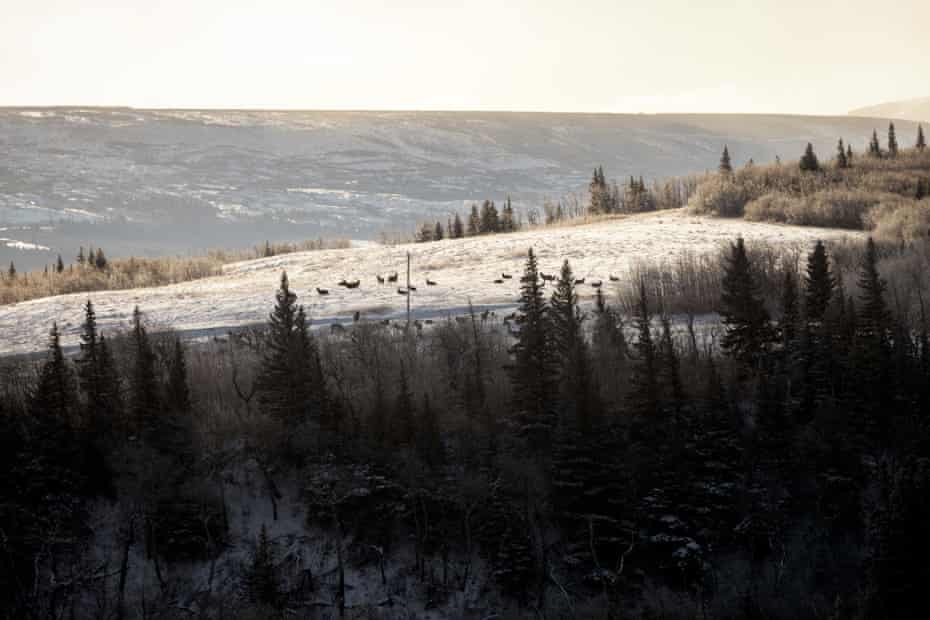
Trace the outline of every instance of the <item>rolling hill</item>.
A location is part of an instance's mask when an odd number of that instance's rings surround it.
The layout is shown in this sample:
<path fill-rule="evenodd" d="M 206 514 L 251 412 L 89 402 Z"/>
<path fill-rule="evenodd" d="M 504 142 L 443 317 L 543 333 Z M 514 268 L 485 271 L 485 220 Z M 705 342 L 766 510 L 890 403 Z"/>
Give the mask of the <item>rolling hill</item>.
<path fill-rule="evenodd" d="M 890 102 L 856 109 L 849 112 L 850 116 L 898 119 L 916 122 L 930 122 L 930 96 L 916 99 Z"/>

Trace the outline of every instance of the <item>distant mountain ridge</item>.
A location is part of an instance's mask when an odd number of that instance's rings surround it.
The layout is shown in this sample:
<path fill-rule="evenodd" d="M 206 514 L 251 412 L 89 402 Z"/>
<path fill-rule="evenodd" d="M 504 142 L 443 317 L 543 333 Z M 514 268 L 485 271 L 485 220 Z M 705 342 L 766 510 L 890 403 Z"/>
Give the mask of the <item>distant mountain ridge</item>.
<path fill-rule="evenodd" d="M 856 109 L 849 112 L 849 116 L 896 119 L 900 119 L 916 122 L 930 122 L 930 96 L 916 99 L 888 102 Z"/>

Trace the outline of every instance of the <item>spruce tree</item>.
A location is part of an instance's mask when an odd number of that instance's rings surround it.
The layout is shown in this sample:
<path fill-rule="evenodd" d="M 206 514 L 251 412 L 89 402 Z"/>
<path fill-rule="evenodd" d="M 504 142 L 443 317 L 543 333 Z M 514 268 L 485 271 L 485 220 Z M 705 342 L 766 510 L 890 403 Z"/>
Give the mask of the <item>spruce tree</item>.
<path fill-rule="evenodd" d="M 889 124 L 888 135 L 888 153 L 889 157 L 893 158 L 897 156 L 898 152 L 898 146 L 894 124 L 893 122 Z"/>
<path fill-rule="evenodd" d="M 638 336 L 633 346 L 635 356 L 628 397 L 628 402 L 632 413 L 648 418 L 639 423 L 646 424 L 655 423 L 654 416 L 659 410 L 659 385 L 658 380 L 659 372 L 656 347 L 652 337 L 652 318 L 646 286 L 645 278 L 641 278 L 639 284 L 639 293 L 633 315 L 633 323 Z"/>
<path fill-rule="evenodd" d="M 79 251 L 77 255 L 76 260 L 79 266 L 83 266 L 85 263 L 85 257 L 84 250 L 83 246 L 79 246 Z"/>
<path fill-rule="evenodd" d="M 101 364 L 99 357 L 99 338 L 97 330 L 95 311 L 89 298 L 85 305 L 85 318 L 82 328 L 80 347 L 81 355 L 77 360 L 79 384 L 86 401 L 88 419 L 96 417 L 104 407 L 100 372 Z"/>
<path fill-rule="evenodd" d="M 435 225 L 433 236 L 433 240 L 438 241 L 443 240 L 445 236 L 441 222 L 437 221 Z"/>
<path fill-rule="evenodd" d="M 725 333 L 721 344 L 727 354 L 748 366 L 756 367 L 773 338 L 768 314 L 760 295 L 742 237 L 738 238 L 735 244 L 731 244 L 731 251 L 726 261 L 723 281 L 722 314 Z"/>
<path fill-rule="evenodd" d="M 463 224 L 461 219 L 458 213 L 454 215 L 452 232 L 451 236 L 456 239 L 462 239 L 465 235 Z"/>
<path fill-rule="evenodd" d="M 918 125 L 917 137 L 915 147 L 918 151 L 922 152 L 926 147 L 926 143 L 922 125 Z"/>
<path fill-rule="evenodd" d="M 271 542 L 268 537 L 267 529 L 263 523 L 250 564 L 247 569 L 245 577 L 244 589 L 246 598 L 253 603 L 275 607 L 280 604 L 281 592 L 274 550 Z"/>
<path fill-rule="evenodd" d="M 796 344 L 798 336 L 798 328 L 800 321 L 800 311 L 798 301 L 798 288 L 793 270 L 786 268 L 783 283 L 781 305 L 781 315 L 778 326 L 785 352 L 790 353 Z"/>
<path fill-rule="evenodd" d="M 847 167 L 849 167 L 852 165 L 854 156 L 852 148 L 850 144 L 847 145 L 846 155 L 846 159 Z"/>
<path fill-rule="evenodd" d="M 56 268 L 56 272 L 60 274 L 64 271 L 64 264 L 61 255 L 59 254 L 57 258 Z"/>
<path fill-rule="evenodd" d="M 297 296 L 290 290 L 287 274 L 283 271 L 276 299 L 276 305 L 269 317 L 266 350 L 257 382 L 257 394 L 259 402 L 266 413 L 290 425 L 299 425 L 307 419 L 321 386 L 310 384 L 313 380 L 311 373 L 316 373 L 312 338 L 309 333 L 303 308 L 296 305 Z"/>
<path fill-rule="evenodd" d="M 841 137 L 838 142 L 836 162 L 839 169 L 844 169 L 848 168 L 848 160 L 846 155 L 846 151 L 844 146 L 844 142 Z"/>
<path fill-rule="evenodd" d="M 718 168 L 719 172 L 724 175 L 727 175 L 733 172 L 730 156 L 728 151 L 728 147 L 729 146 L 725 145 L 723 152 L 721 156 Z"/>
<path fill-rule="evenodd" d="M 508 196 L 502 210 L 500 224 L 501 232 L 513 232 L 516 230 L 516 226 L 513 209 L 510 197 Z"/>
<path fill-rule="evenodd" d="M 661 325 L 662 331 L 658 349 L 658 354 L 660 369 L 661 382 L 665 399 L 669 404 L 673 412 L 679 413 L 685 400 L 685 395 L 680 373 L 680 365 L 678 354 L 672 334 L 671 321 L 668 315 L 663 313 L 661 317 Z"/>
<path fill-rule="evenodd" d="M 557 366 L 565 409 L 572 422 L 576 422 L 584 429 L 590 428 L 594 408 L 591 384 L 591 372 L 589 356 L 582 329 L 583 317 L 578 306 L 578 297 L 575 291 L 575 281 L 569 262 L 565 260 L 554 292 L 551 297 L 550 306 L 554 360 Z"/>
<path fill-rule="evenodd" d="M 77 402 L 73 378 L 60 346 L 60 332 L 55 322 L 50 331 L 47 358 L 41 367 L 37 384 L 30 396 L 30 410 L 35 417 L 51 416 L 59 424 L 73 424 L 72 416 Z"/>
<path fill-rule="evenodd" d="M 511 349 L 513 360 L 510 370 L 510 377 L 513 388 L 513 406 L 520 435 L 527 438 L 531 449 L 539 456 L 548 447 L 554 422 L 555 371 L 550 337 L 551 325 L 549 310 L 544 298 L 535 255 L 530 248 L 521 282 L 521 294 L 517 314 L 517 322 L 520 327 L 516 342 Z"/>
<path fill-rule="evenodd" d="M 481 217 L 479 214 L 477 204 L 472 204 L 470 214 L 468 219 L 467 232 L 467 236 L 476 236 L 481 234 L 482 230 L 482 224 Z"/>
<path fill-rule="evenodd" d="M 886 285 L 878 271 L 878 261 L 877 250 L 873 239 L 869 237 L 860 270 L 859 281 L 860 297 L 858 323 L 861 333 L 868 338 L 876 338 L 884 343 L 890 321 L 890 317 L 884 297 Z"/>
<path fill-rule="evenodd" d="M 105 270 L 107 266 L 108 262 L 106 258 L 102 249 L 98 247 L 94 259 L 94 266 L 99 270 Z"/>
<path fill-rule="evenodd" d="M 11 281 L 15 280 L 17 275 L 17 271 L 14 263 L 11 260 L 8 270 L 8 276 Z"/>
<path fill-rule="evenodd" d="M 800 170 L 806 172 L 815 172 L 820 170 L 820 165 L 811 143 L 808 143 L 802 156 L 799 163 Z"/>
<path fill-rule="evenodd" d="M 140 309 L 136 306 L 133 312 L 131 339 L 133 354 L 132 371 L 130 377 L 130 410 L 134 427 L 145 435 L 150 437 L 159 424 L 158 416 L 160 405 L 160 400 L 156 375 L 156 357 L 148 336 Z"/>
<path fill-rule="evenodd" d="M 480 217 L 480 232 L 483 234 L 491 234 L 500 232 L 500 227 L 499 214 L 493 201 L 485 200 L 482 206 Z"/>
<path fill-rule="evenodd" d="M 187 368 L 185 351 L 180 339 L 177 336 L 174 340 L 174 344 L 168 370 L 168 383 L 166 391 L 167 402 L 174 412 L 184 414 L 190 412 L 192 404 L 187 375 Z"/>
<path fill-rule="evenodd" d="M 822 323 L 826 314 L 836 284 L 830 270 L 829 261 L 824 243 L 818 239 L 813 250 L 808 256 L 804 283 L 805 293 L 805 317 L 809 325 L 818 325 Z"/>
<path fill-rule="evenodd" d="M 868 149 L 868 156 L 875 158 L 881 158 L 882 154 L 881 147 L 877 135 L 877 131 L 873 130 Z"/>

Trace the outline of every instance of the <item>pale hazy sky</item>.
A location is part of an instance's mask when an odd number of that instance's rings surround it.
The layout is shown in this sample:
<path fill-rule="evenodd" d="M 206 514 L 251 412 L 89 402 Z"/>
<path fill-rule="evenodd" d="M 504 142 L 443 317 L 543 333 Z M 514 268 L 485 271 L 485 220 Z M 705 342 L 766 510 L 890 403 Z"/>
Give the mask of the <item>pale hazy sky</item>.
<path fill-rule="evenodd" d="M 129 105 L 143 107 L 242 107 L 356 109 L 457 109 L 610 112 L 770 112 L 832 114 L 879 102 L 930 95 L 930 0 L 636 0 L 233 0 L 0 0 L 0 105 Z"/>

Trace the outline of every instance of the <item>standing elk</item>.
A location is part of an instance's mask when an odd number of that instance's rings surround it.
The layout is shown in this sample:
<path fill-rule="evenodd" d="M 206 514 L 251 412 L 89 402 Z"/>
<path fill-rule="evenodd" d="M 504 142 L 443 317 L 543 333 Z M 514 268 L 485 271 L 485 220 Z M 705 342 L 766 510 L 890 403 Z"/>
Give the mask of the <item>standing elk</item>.
<path fill-rule="evenodd" d="M 358 288 L 360 284 L 360 280 L 355 280 L 350 282 L 346 282 L 344 286 L 349 289 L 354 289 Z"/>
<path fill-rule="evenodd" d="M 376 275 L 377 282 L 380 284 L 384 284 L 385 282 L 385 278 L 380 275 Z"/>
<path fill-rule="evenodd" d="M 579 279 L 575 279 L 574 284 L 577 285 L 583 285 L 585 282 L 585 278 L 581 278 Z"/>
<path fill-rule="evenodd" d="M 317 287 L 316 290 L 319 295 L 328 295 L 330 290 Z"/>
<path fill-rule="evenodd" d="M 496 284 L 501 284 L 503 283 L 503 279 L 498 278 L 493 281 Z"/>
<path fill-rule="evenodd" d="M 619 281 L 619 277 L 618 277 L 614 275 L 610 275 L 609 278 L 609 279 L 611 282 L 615 282 Z"/>
<path fill-rule="evenodd" d="M 407 290 L 403 288 L 398 287 L 397 289 L 397 293 L 401 295 L 407 295 L 409 294 Z"/>
<path fill-rule="evenodd" d="M 501 276 L 502 279 L 510 279 L 512 278 L 512 274 L 502 273 Z"/>
<path fill-rule="evenodd" d="M 437 282 L 429 279 L 430 278 L 426 278 L 426 284 L 429 286 L 436 286 L 437 284 Z"/>
<path fill-rule="evenodd" d="M 589 285 L 595 288 L 600 288 L 602 285 L 602 281 L 598 280 L 596 281 L 592 281 Z"/>
<path fill-rule="evenodd" d="M 391 274 L 389 274 L 387 278 L 388 282 L 393 283 L 397 282 L 398 280 L 398 274 L 396 271 Z"/>

